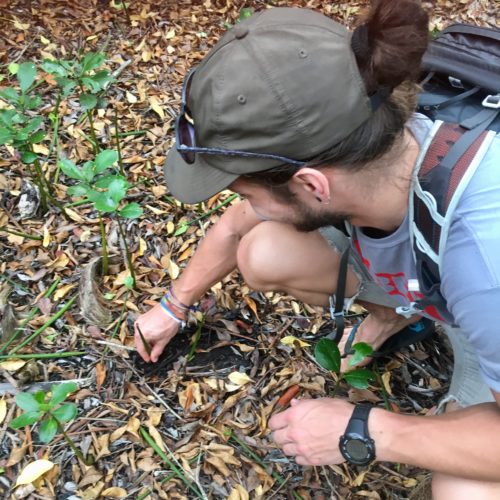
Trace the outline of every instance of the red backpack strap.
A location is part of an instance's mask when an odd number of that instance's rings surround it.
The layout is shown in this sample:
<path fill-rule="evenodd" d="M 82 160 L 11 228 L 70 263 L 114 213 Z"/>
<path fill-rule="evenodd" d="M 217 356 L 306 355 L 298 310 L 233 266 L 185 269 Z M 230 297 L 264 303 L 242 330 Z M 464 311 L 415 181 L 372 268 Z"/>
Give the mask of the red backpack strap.
<path fill-rule="evenodd" d="M 439 252 L 443 228 L 439 220 L 444 221 L 453 214 L 447 213 L 451 201 L 467 170 L 483 144 L 489 132 L 485 131 L 481 132 L 454 164 L 450 165 L 449 154 L 453 147 L 468 131 L 458 124 L 442 123 L 427 150 L 418 174 L 418 179 L 421 190 L 425 192 L 427 200 L 418 195 L 415 189 L 413 193 L 413 223 L 435 255 L 419 246 L 414 230 L 413 245 L 416 260 L 417 274 L 421 293 L 425 296 L 418 304 L 422 309 L 430 305 L 436 307 L 444 320 L 451 320 L 451 315 L 446 308 L 446 302 L 440 291 Z"/>

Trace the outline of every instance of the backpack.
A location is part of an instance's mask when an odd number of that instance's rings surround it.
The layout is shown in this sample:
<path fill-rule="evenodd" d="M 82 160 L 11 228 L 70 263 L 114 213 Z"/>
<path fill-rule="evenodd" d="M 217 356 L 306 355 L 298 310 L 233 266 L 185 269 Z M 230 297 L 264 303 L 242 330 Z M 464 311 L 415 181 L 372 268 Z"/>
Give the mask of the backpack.
<path fill-rule="evenodd" d="M 421 160 L 417 181 L 411 194 L 409 206 L 410 228 L 414 256 L 417 267 L 418 289 L 423 297 L 408 308 L 398 308 L 398 313 L 409 316 L 416 309 L 422 310 L 432 306 L 445 322 L 452 322 L 453 318 L 446 307 L 446 302 L 440 291 L 440 274 L 441 260 L 454 210 L 469 181 L 484 155 L 496 133 L 500 131 L 500 30 L 459 24 L 454 24 L 443 30 L 430 44 L 422 59 L 423 89 L 419 97 L 418 111 L 436 122 L 423 150 L 426 154 Z"/>

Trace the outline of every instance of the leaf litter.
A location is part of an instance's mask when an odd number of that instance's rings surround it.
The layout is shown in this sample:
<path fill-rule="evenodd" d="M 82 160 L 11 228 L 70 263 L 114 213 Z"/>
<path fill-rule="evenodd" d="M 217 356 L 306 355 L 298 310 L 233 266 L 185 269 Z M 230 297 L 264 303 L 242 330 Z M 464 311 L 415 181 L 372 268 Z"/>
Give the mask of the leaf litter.
<path fill-rule="evenodd" d="M 198 206 L 186 207 L 172 199 L 162 181 L 162 165 L 173 138 L 173 123 L 179 102 L 181 84 L 189 68 L 199 62 L 227 26 L 255 10 L 280 4 L 315 8 L 351 26 L 356 14 L 368 4 L 365 0 L 323 4 L 319 0 L 264 3 L 222 0 L 168 2 L 83 0 L 79 2 L 0 0 L 0 88 L 12 69 L 28 60 L 72 58 L 79 53 L 104 50 L 108 55 L 106 66 L 117 80 L 108 94 L 109 105 L 95 114 L 96 137 L 104 148 L 115 148 L 113 107 L 119 116 L 120 146 L 131 189 L 128 201 L 138 201 L 144 209 L 142 217 L 125 222 L 136 272 L 136 289 L 128 289 L 124 252 L 115 220 L 104 218 L 111 259 L 109 274 L 98 281 L 100 242 L 99 222 L 89 204 L 73 204 L 62 177 L 52 185 L 56 196 L 66 207 L 66 217 L 52 205 L 42 218 L 39 212 L 40 194 L 11 147 L 3 148 L 0 160 L 0 229 L 0 270 L 0 313 L 2 346 L 14 331 L 21 335 L 2 355 L 40 329 L 40 333 L 20 351 L 24 354 L 50 354 L 75 351 L 83 355 L 60 358 L 0 361 L 0 491 L 5 498 L 93 499 L 98 498 L 223 498 L 238 499 L 295 498 L 312 499 L 407 498 L 427 482 L 427 471 L 403 465 L 377 463 L 362 472 L 348 466 L 300 467 L 281 453 L 270 439 L 267 423 L 271 415 L 287 405 L 291 397 L 325 397 L 336 384 L 330 374 L 316 365 L 311 354 L 312 339 L 332 328 L 325 312 L 278 293 L 252 293 L 235 272 L 211 289 L 199 304 L 207 318 L 192 359 L 188 361 L 196 328 L 194 324 L 175 337 L 157 364 L 146 364 L 135 355 L 131 326 L 135 316 L 157 302 L 172 279 L 176 278 L 203 236 L 223 209 L 218 205 L 236 202 L 227 191 Z M 384 403 L 395 412 L 431 413 L 436 400 L 447 390 L 452 362 L 450 349 L 440 336 L 377 362 L 380 381 L 363 390 L 341 386 L 339 394 L 354 402 Z M 94 458 L 93 466 L 78 461 L 60 435 L 47 445 L 41 445 L 35 427 L 12 430 L 7 424 L 20 413 L 13 402 L 16 392 L 44 390 L 64 381 L 75 381 L 80 389 L 70 398 L 78 407 L 78 417 L 65 429 L 82 451 Z M 80 120 L 77 102 L 63 99 L 60 104 L 60 155 L 80 163 L 91 158 L 88 123 Z M 436 0 L 423 3 L 432 11 L 432 29 L 440 29 L 453 21 L 495 25 L 495 11 L 487 0 L 453 2 Z M 38 76 L 50 87 L 44 97 L 56 103 L 54 76 L 43 72 Z M 78 294 L 80 299 L 47 327 L 56 312 Z M 47 175 L 54 176 L 57 166 L 51 156 L 42 166 Z M 50 144 L 38 143 L 33 152 L 48 156 Z"/>

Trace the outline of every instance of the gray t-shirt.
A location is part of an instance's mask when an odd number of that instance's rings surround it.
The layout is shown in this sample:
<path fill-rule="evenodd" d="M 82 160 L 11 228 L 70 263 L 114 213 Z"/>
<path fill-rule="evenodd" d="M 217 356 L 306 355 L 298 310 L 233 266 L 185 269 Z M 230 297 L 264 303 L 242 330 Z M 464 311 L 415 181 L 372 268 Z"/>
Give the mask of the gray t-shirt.
<path fill-rule="evenodd" d="M 462 329 L 479 356 L 481 374 L 493 390 L 500 392 L 500 134 L 497 134 L 465 190 L 454 213 L 444 252 L 441 273 L 442 284 L 441 290 L 456 324 Z M 370 238 L 358 228 L 353 228 L 352 241 L 374 279 L 404 307 L 420 297 L 419 292 L 408 291 L 408 280 L 416 278 L 416 266 L 413 258 L 408 216 L 399 228 L 389 236 L 377 239 Z M 421 146 L 434 123 L 422 115 L 416 114 L 407 126 Z M 425 316 L 440 320 L 438 312 L 427 307 Z"/>

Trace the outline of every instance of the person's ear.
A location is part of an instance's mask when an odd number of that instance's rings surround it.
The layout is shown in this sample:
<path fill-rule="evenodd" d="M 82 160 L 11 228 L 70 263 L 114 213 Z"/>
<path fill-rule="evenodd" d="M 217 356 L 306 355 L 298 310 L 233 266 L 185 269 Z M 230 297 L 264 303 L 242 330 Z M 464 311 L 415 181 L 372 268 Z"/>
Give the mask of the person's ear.
<path fill-rule="evenodd" d="M 328 177 L 321 171 L 313 168 L 304 167 L 294 174 L 292 181 L 298 189 L 301 189 L 314 197 L 318 201 L 322 203 L 328 203 L 330 199 L 330 189 Z"/>

